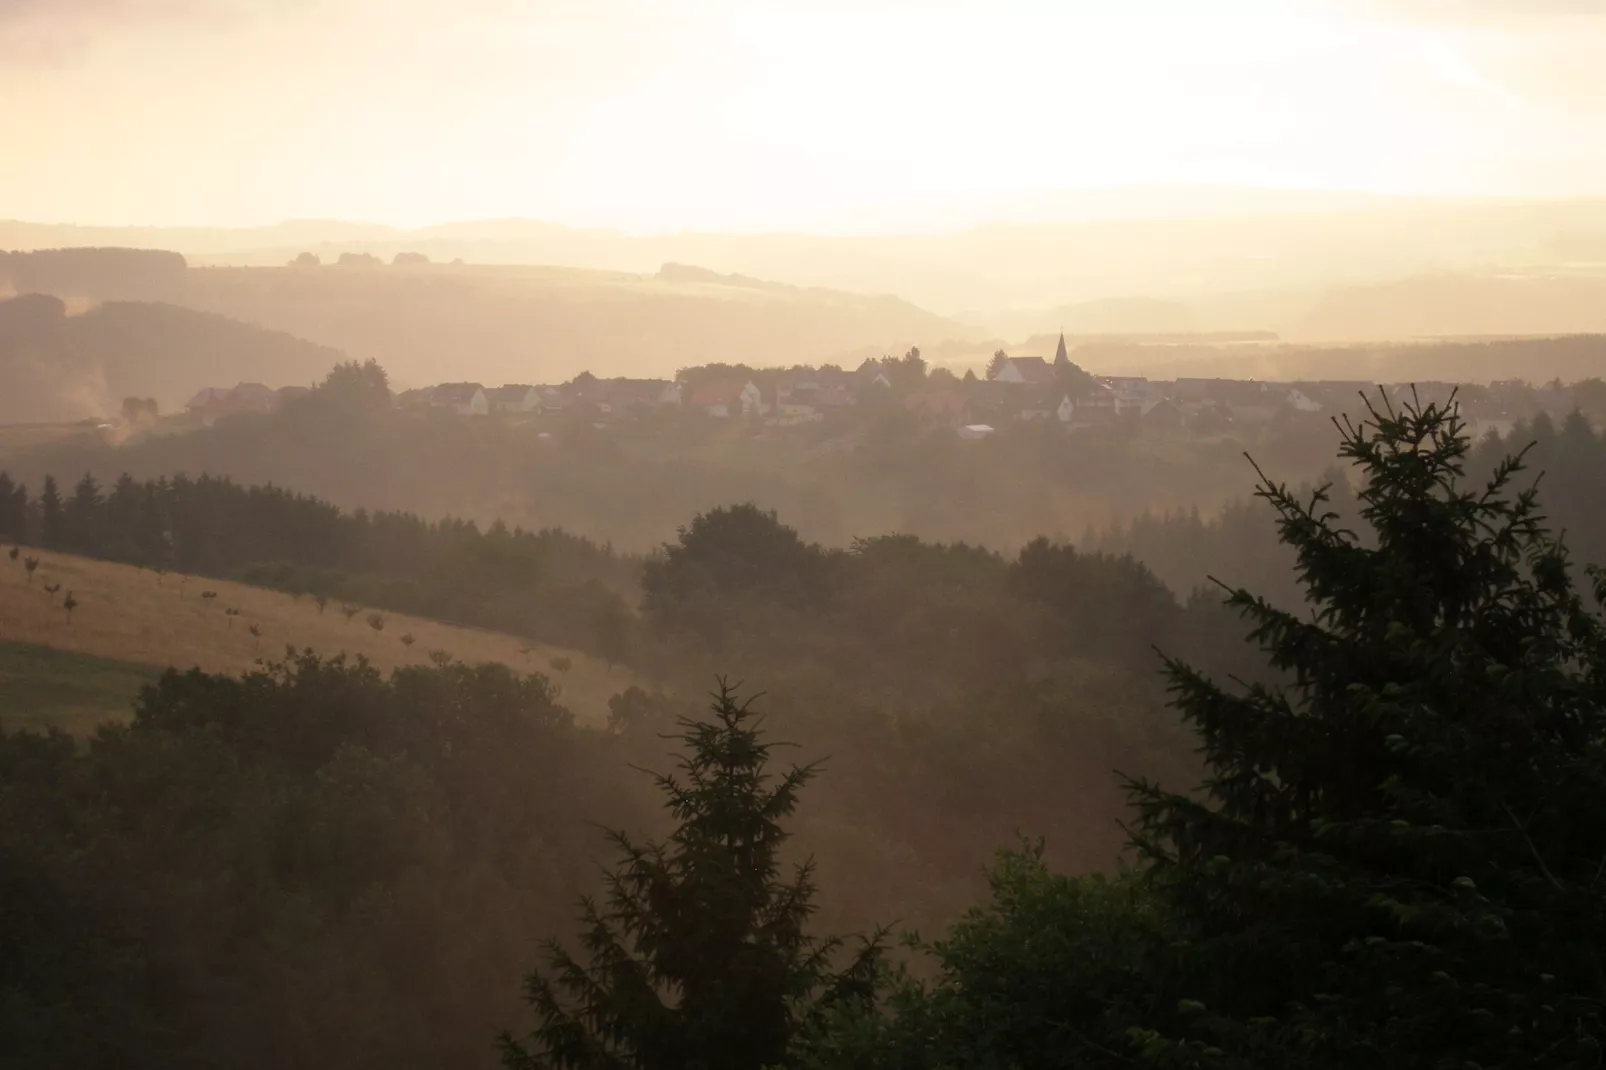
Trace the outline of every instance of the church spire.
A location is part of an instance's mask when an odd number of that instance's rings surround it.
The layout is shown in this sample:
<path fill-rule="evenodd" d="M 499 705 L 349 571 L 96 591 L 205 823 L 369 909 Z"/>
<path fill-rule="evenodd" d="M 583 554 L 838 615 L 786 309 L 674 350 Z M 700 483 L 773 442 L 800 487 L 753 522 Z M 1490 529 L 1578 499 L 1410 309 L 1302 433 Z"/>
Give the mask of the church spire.
<path fill-rule="evenodd" d="M 1057 367 L 1062 367 L 1070 363 L 1063 329 L 1060 334 L 1054 362 Z"/>

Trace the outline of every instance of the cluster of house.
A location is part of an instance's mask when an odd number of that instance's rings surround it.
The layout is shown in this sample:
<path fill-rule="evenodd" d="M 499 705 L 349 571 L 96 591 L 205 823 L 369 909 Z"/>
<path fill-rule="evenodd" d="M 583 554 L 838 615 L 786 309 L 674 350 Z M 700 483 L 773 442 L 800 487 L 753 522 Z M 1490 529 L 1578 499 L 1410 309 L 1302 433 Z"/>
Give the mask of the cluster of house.
<path fill-rule="evenodd" d="M 899 406 L 929 424 L 953 428 L 964 439 L 986 438 L 1000 425 L 1029 421 L 1056 422 L 1071 431 L 1135 419 L 1151 426 L 1195 429 L 1269 422 L 1278 418 L 1354 410 L 1360 393 L 1375 397 L 1378 385 L 1368 381 L 1269 382 L 1210 378 L 1179 378 L 1166 381 L 1089 375 L 1070 361 L 1062 338 L 1055 358 L 999 356 L 986 380 L 969 373 L 961 379 L 945 371 L 910 376 L 900 362 L 866 361 L 855 370 L 832 366 L 735 374 L 711 368 L 679 379 L 599 379 L 586 373 L 563 385 L 448 383 L 398 394 L 397 407 L 417 411 L 437 411 L 463 417 L 515 416 L 576 412 L 601 421 L 668 407 L 713 418 L 755 420 L 771 426 L 795 426 L 824 421 L 854 408 Z M 1564 412 L 1571 408 L 1570 394 L 1550 402 L 1525 384 L 1496 384 L 1462 393 L 1462 410 L 1475 425 L 1502 423 L 1526 414 L 1511 400 L 1523 391 L 1527 409 Z M 259 383 L 242 383 L 230 390 L 204 389 L 188 405 L 205 422 L 236 412 L 270 412 L 303 388 L 272 389 Z M 1416 388 L 1423 400 L 1446 400 L 1454 384 L 1433 383 L 1415 387 L 1386 387 L 1396 398 Z"/>
<path fill-rule="evenodd" d="M 207 427 L 222 417 L 244 413 L 270 413 L 278 410 L 287 399 L 309 393 L 310 388 L 297 386 L 272 388 L 258 382 L 242 382 L 231 388 L 208 387 L 201 390 L 185 404 L 186 411 Z"/>

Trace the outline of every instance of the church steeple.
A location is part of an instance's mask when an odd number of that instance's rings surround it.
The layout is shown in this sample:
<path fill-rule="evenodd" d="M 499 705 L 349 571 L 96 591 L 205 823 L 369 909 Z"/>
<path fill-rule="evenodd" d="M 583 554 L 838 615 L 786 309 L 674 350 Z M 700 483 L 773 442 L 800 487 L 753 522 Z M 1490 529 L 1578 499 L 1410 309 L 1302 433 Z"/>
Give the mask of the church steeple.
<path fill-rule="evenodd" d="M 1054 362 L 1056 367 L 1063 367 L 1070 364 L 1064 333 L 1062 329 L 1060 334 Z"/>

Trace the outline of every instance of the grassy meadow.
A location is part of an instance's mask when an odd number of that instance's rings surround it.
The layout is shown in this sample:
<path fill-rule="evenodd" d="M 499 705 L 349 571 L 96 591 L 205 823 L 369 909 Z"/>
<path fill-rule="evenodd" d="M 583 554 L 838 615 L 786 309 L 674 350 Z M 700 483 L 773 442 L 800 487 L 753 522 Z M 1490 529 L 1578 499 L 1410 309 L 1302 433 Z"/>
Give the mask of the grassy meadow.
<path fill-rule="evenodd" d="M 0 726 L 7 730 L 53 726 L 83 735 L 102 723 L 125 716 L 140 688 L 158 677 L 158 668 L 52 649 L 31 644 L 0 642 Z"/>
<path fill-rule="evenodd" d="M 139 683 L 167 665 L 236 674 L 283 653 L 287 645 L 333 655 L 364 656 L 382 669 L 429 662 L 430 653 L 442 650 L 463 663 L 500 662 L 521 671 L 543 672 L 562 685 L 562 700 L 583 724 L 605 722 L 608 697 L 632 683 L 629 672 L 578 652 L 533 644 L 512 636 L 380 611 L 382 630 L 370 626 L 366 606 L 348 619 L 341 603 L 332 601 L 321 614 L 312 599 L 218 580 L 169 574 L 163 576 L 134 567 L 30 549 L 13 562 L 8 548 L 0 552 L 0 720 L 10 726 L 50 721 L 76 730 L 93 726 L 100 712 L 127 707 L 113 698 L 136 694 Z M 22 562 L 29 555 L 41 563 L 30 581 Z M 63 604 L 70 591 L 78 605 L 69 618 Z M 551 666 L 554 659 L 568 659 L 570 670 L 560 673 Z"/>

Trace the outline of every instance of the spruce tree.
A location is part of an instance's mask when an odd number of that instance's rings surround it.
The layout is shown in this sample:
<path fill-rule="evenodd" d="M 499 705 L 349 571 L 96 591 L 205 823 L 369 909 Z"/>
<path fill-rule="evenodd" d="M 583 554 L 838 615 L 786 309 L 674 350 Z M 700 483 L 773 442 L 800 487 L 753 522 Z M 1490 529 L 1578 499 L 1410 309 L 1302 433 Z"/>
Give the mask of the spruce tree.
<path fill-rule="evenodd" d="M 76 485 L 73 494 L 63 508 L 64 544 L 66 548 L 85 554 L 100 555 L 104 553 L 104 532 L 101 517 L 103 503 L 98 482 L 87 472 Z"/>
<path fill-rule="evenodd" d="M 13 482 L 8 473 L 0 472 L 0 539 L 14 543 L 19 543 L 25 540 L 26 490 Z"/>
<path fill-rule="evenodd" d="M 63 549 L 65 534 L 63 520 L 63 505 L 58 486 L 53 476 L 47 475 L 44 479 L 40 499 L 40 532 L 39 543 L 46 549 Z"/>
<path fill-rule="evenodd" d="M 1200 733 L 1209 776 L 1202 793 L 1186 796 L 1136 782 L 1137 845 L 1180 930 L 1145 1012 L 1131 1016 L 1137 1053 L 1155 1066 L 1542 1067 L 1600 1065 L 1606 1003 L 1606 718 L 1606 637 L 1597 607 L 1606 597 L 1606 578 L 1594 572 L 1593 608 L 1574 589 L 1566 550 L 1547 530 L 1533 488 L 1518 490 L 1521 456 L 1502 463 L 1486 485 L 1468 487 L 1461 471 L 1469 443 L 1455 410 L 1412 404 L 1397 412 L 1386 404 L 1358 426 L 1345 421 L 1342 454 L 1360 468 L 1359 532 L 1342 525 L 1322 492 L 1305 501 L 1266 481 L 1258 493 L 1276 509 L 1282 538 L 1295 552 L 1310 612 L 1286 613 L 1242 589 L 1231 594 L 1286 685 L 1224 688 L 1183 664 L 1169 664 L 1177 706 Z"/>
<path fill-rule="evenodd" d="M 654 777 L 678 826 L 666 842 L 638 844 L 620 831 L 609 835 L 622 859 L 607 877 L 604 901 L 580 900 L 585 962 L 551 940 L 546 945 L 547 968 L 528 975 L 525 995 L 541 1021 L 526 1044 L 503 1036 L 504 1065 L 513 1070 L 637 1068 L 644 1070 L 753 1070 L 782 1064 L 790 1039 L 806 1021 L 838 1001 L 866 996 L 873 990 L 882 936 L 869 938 L 839 973 L 831 966 L 844 941 L 811 937 L 804 928 L 813 908 L 812 864 L 806 862 L 784 878 L 778 855 L 788 836 L 782 826 L 818 765 L 794 766 L 776 779 L 767 770 L 774 744 L 763 741 L 759 717 L 721 680 L 709 721 L 681 721 L 685 751 L 676 774 Z"/>

